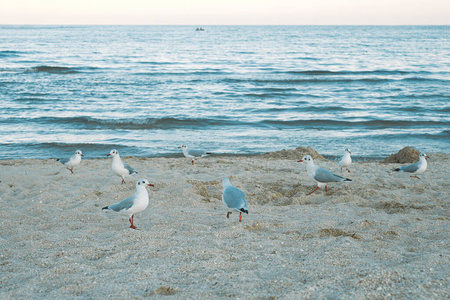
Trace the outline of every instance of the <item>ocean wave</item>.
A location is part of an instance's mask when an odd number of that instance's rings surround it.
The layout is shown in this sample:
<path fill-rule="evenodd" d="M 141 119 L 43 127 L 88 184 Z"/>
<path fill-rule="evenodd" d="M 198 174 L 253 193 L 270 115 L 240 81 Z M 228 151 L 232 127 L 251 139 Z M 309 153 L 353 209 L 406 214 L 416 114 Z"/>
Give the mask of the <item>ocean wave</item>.
<path fill-rule="evenodd" d="M 272 97 L 281 98 L 290 97 L 294 94 L 271 92 L 273 93 L 250 93 L 244 94 L 245 97 L 254 98 L 274 98 Z"/>
<path fill-rule="evenodd" d="M 412 94 L 408 93 L 406 94 L 401 94 L 397 95 L 389 96 L 389 99 L 409 99 L 413 98 L 414 99 L 439 99 L 444 98 L 442 99 L 450 100 L 450 93 L 446 94 L 440 93 L 431 93 L 427 94 L 423 93 Z"/>
<path fill-rule="evenodd" d="M 315 83 L 335 83 L 344 82 L 342 83 L 349 82 L 371 82 L 375 83 L 384 82 L 395 81 L 387 78 L 329 78 L 311 78 L 295 79 L 291 78 L 283 79 L 266 79 L 244 78 L 225 78 L 220 81 L 227 83 L 243 83 L 266 84 L 292 84 Z"/>
<path fill-rule="evenodd" d="M 23 54 L 25 54 L 26 53 L 21 51 L 7 50 L 4 50 L 0 51 L 0 58 L 17 57 L 18 57 Z"/>
<path fill-rule="evenodd" d="M 13 124 L 34 123 L 44 125 L 50 125 L 65 128 L 89 130 L 152 130 L 193 129 L 197 130 L 210 129 L 214 127 L 219 128 L 225 128 L 238 127 L 243 129 L 262 128 L 277 128 L 290 129 L 294 128 L 313 129 L 331 129 L 339 128 L 346 129 L 350 128 L 357 129 L 374 129 L 397 128 L 433 128 L 441 126 L 448 126 L 449 122 L 428 120 L 415 121 L 403 120 L 350 120 L 310 119 L 284 120 L 271 119 L 259 120 L 240 120 L 237 118 L 220 117 L 216 118 L 177 118 L 170 117 L 166 118 L 135 118 L 113 119 L 102 119 L 91 117 L 41 117 L 39 118 L 0 118 L 0 124 Z M 346 110 L 344 108 L 336 107 L 331 107 L 332 111 Z M 289 109 L 274 109 L 278 112 L 287 111 L 292 111 Z M 319 110 L 319 108 L 309 106 L 308 110 Z"/>
<path fill-rule="evenodd" d="M 173 62 L 165 61 L 167 62 L 157 61 L 137 61 L 139 62 L 135 62 L 139 64 L 150 65 L 173 65 L 178 64 L 177 62 Z"/>
<path fill-rule="evenodd" d="M 293 120 L 289 121 L 269 120 L 262 121 L 263 124 L 274 126 L 290 127 L 309 128 L 343 128 L 367 128 L 374 129 L 393 128 L 416 127 L 434 127 L 446 125 L 448 126 L 448 122 L 436 121 L 416 121 L 394 120 L 378 120 L 356 121 L 335 120 L 319 119 L 314 119 L 310 120 L 304 119 L 306 120 Z"/>
<path fill-rule="evenodd" d="M 398 75 L 419 74 L 431 74 L 430 72 L 424 71 L 414 71 L 392 70 L 377 70 L 355 71 L 342 71 L 320 70 L 306 70 L 304 71 L 280 71 L 279 73 L 293 74 L 300 75 L 317 75 L 321 76 L 328 75 L 332 76 L 335 75 Z"/>
<path fill-rule="evenodd" d="M 175 72 L 171 71 L 165 72 L 139 72 L 133 73 L 133 75 L 138 76 L 156 76 L 154 77 L 163 76 L 189 76 L 196 75 L 194 76 L 207 75 L 222 75 L 231 74 L 228 72 L 226 72 L 219 69 L 214 69 L 212 70 L 196 70 Z"/>
<path fill-rule="evenodd" d="M 54 159 L 71 156 L 76 149 L 80 149 L 83 151 L 84 159 L 99 158 L 105 158 L 111 149 L 119 149 L 123 153 L 139 153 L 140 151 L 138 147 L 134 146 L 129 146 L 118 143 L 103 144 L 97 143 L 84 143 L 80 142 L 76 143 L 48 142 L 34 143 L 0 144 L 0 150 L 4 153 L 1 159 L 35 158 L 44 159 Z M 16 153 L 20 149 L 20 156 Z"/>
<path fill-rule="evenodd" d="M 414 77 L 397 78 L 375 77 L 361 77 L 357 78 L 339 77 L 310 77 L 298 79 L 296 78 L 272 79 L 248 78 L 226 78 L 219 80 L 226 83 L 252 83 L 257 85 L 272 84 L 296 84 L 327 83 L 356 83 L 360 82 L 365 83 L 381 83 L 394 82 L 405 81 L 426 82 L 443 83 L 447 84 L 450 80 L 440 78 Z"/>
<path fill-rule="evenodd" d="M 31 122 L 41 124 L 48 124 L 64 126 L 68 124 L 71 128 L 82 129 L 97 130 L 114 129 L 137 130 L 162 129 L 193 128 L 233 125 L 237 123 L 233 120 L 219 119 L 213 119 L 201 118 L 197 119 L 167 118 L 136 118 L 114 119 L 102 119 L 82 116 L 84 117 L 55 117 L 25 118 L 14 118 L 0 119 L 0 123 L 9 123 L 18 124 L 26 122 Z"/>
<path fill-rule="evenodd" d="M 28 73 L 35 73 L 43 72 L 41 73 L 61 74 L 68 74 L 81 73 L 95 70 L 98 68 L 92 67 L 71 67 L 51 66 L 43 65 L 41 66 L 33 67 L 25 70 Z"/>
<path fill-rule="evenodd" d="M 426 107 L 416 106 L 412 106 L 410 107 L 393 107 L 389 109 L 391 109 L 399 111 L 408 112 L 442 112 L 440 113 L 446 112 L 450 112 L 450 107 Z"/>

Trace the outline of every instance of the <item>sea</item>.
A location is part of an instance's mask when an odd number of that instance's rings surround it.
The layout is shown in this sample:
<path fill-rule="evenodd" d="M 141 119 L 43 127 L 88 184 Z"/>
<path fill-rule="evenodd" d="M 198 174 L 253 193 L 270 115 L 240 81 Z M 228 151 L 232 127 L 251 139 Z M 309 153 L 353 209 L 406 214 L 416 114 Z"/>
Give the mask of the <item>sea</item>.
<path fill-rule="evenodd" d="M 348 147 L 355 159 L 381 159 L 409 145 L 426 153 L 449 152 L 450 138 L 450 26 L 203 26 L 203 31 L 196 30 L 198 26 L 24 26 L 0 25 L 0 160 L 29 158 L 40 159 L 68 157 L 81 148 L 86 158 L 104 158 L 114 147 L 124 156 L 148 157 L 181 156 L 180 145 L 206 150 L 218 155 L 250 155 L 309 146 L 331 158 L 341 156 Z"/>

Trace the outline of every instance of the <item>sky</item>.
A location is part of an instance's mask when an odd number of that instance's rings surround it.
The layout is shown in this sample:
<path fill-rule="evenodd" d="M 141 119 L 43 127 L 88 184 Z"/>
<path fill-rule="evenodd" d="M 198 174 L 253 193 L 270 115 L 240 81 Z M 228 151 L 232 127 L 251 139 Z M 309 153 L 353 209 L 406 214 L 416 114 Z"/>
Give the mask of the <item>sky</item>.
<path fill-rule="evenodd" d="M 193 25 L 197 26 L 214 25 L 450 25 L 450 0 L 0 0 L 0 24 L 74 24 L 161 25 Z"/>

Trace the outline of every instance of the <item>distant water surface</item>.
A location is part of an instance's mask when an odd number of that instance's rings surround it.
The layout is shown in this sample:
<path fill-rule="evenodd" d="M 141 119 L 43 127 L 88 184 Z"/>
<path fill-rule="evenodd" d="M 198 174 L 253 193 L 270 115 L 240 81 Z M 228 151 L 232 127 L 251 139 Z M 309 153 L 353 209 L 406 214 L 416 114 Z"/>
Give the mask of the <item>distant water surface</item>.
<path fill-rule="evenodd" d="M 379 158 L 395 152 L 408 145 L 426 152 L 449 152 L 450 138 L 450 26 L 209 26 L 199 33 L 191 26 L 0 26 L 0 159 L 35 158 L 51 158 L 70 155 L 79 147 L 88 158 L 103 157 L 114 147 L 123 155 L 144 156 L 162 156 L 179 154 L 177 147 L 186 144 L 192 148 L 203 148 L 215 153 L 252 154 L 310 146 L 329 156 L 341 155 L 347 146 L 357 158 Z"/>

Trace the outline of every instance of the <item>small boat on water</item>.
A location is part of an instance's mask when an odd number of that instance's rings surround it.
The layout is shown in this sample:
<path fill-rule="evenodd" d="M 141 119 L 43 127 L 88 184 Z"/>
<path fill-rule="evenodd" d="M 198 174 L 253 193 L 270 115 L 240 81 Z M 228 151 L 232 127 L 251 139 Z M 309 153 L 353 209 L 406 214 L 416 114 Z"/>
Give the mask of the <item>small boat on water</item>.
<path fill-rule="evenodd" d="M 206 30 L 201 27 L 200 27 L 195 30 L 197 31 L 203 31 Z"/>

